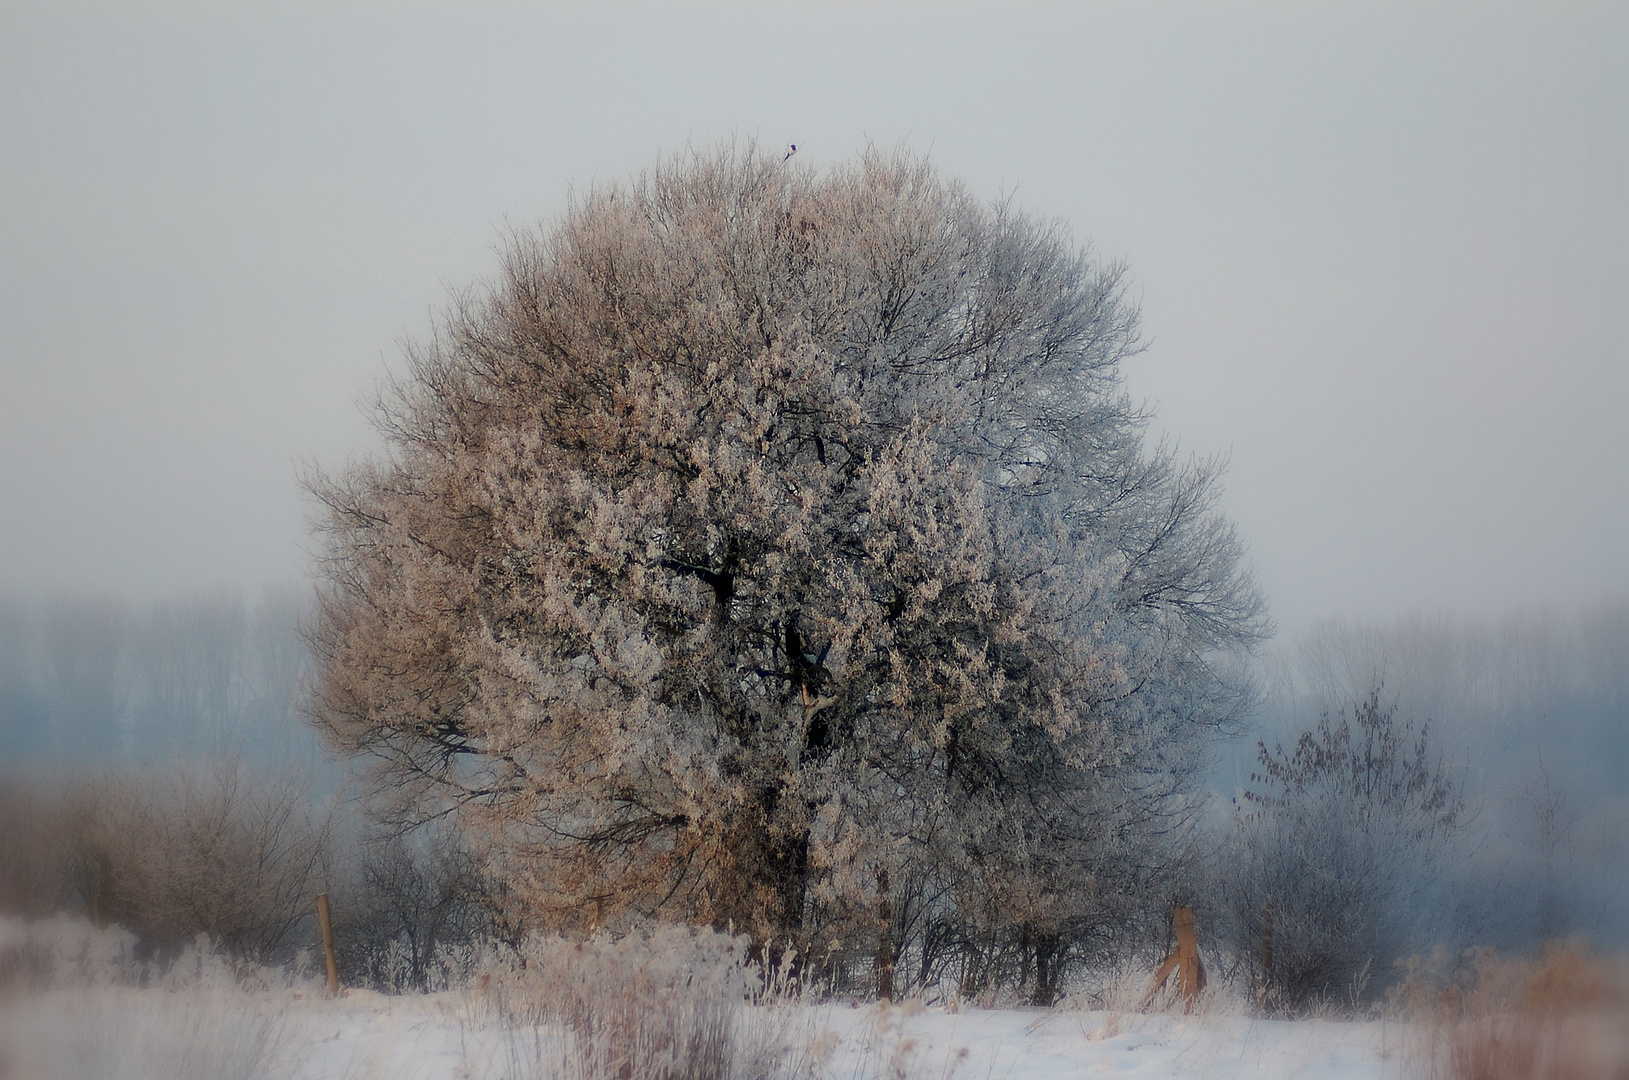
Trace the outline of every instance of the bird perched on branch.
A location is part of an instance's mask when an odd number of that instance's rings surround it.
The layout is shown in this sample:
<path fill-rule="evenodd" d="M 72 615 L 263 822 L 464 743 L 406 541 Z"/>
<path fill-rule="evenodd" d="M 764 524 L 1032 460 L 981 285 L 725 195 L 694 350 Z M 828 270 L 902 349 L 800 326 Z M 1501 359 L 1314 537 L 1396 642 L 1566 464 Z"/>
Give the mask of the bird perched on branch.
<path fill-rule="evenodd" d="M 783 164 L 793 156 L 797 152 L 798 148 L 796 144 L 788 144 L 784 154 L 782 164 Z"/>

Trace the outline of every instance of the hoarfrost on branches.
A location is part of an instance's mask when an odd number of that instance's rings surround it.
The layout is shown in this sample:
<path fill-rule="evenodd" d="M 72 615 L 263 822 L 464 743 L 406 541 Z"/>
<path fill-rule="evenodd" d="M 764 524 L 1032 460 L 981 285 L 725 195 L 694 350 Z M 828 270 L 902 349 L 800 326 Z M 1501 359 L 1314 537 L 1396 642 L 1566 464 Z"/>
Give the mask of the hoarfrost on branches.
<path fill-rule="evenodd" d="M 552 228 L 514 235 L 495 284 L 460 298 L 380 398 L 377 415 L 390 455 L 310 480 L 322 506 L 324 598 L 314 637 L 322 671 L 312 713 L 337 748 L 376 760 L 381 790 L 406 821 L 449 812 L 476 832 L 520 920 L 579 930 L 647 915 L 708 922 L 827 951 L 865 936 L 880 970 L 931 933 L 966 943 L 1018 927 L 1033 939 L 1066 943 L 1120 918 L 1176 854 L 1191 811 L 1187 780 L 1206 733 L 1236 720 L 1248 691 L 1233 662 L 1269 629 L 1231 528 L 1212 508 L 1217 465 L 1143 447 L 1145 416 L 1121 390 L 1119 363 L 1139 350 L 1137 309 L 1125 297 L 1124 270 L 1075 245 L 1061 226 L 979 202 L 917 158 L 875 152 L 821 175 L 748 148 L 694 154 L 585 196 Z"/>

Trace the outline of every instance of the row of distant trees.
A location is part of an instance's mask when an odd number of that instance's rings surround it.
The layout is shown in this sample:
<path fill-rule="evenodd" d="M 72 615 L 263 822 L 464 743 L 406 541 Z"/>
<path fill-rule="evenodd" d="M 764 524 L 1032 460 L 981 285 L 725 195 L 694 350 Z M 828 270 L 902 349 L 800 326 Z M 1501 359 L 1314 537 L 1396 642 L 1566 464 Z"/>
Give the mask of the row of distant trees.
<path fill-rule="evenodd" d="M 67 596 L 0 599 L 0 758 L 9 761 L 49 758 L 85 762 L 147 763 L 238 754 L 262 763 L 316 762 L 318 742 L 299 717 L 299 695 L 310 668 L 310 653 L 300 631 L 300 620 L 310 612 L 309 591 L 293 586 L 270 590 L 252 602 L 233 590 L 199 590 L 138 605 L 119 598 Z"/>
<path fill-rule="evenodd" d="M 1581 933 L 1606 944 L 1620 943 L 1625 881 L 1622 834 L 1629 794 L 1624 704 L 1604 655 L 1629 643 L 1629 604 L 1616 601 L 1575 614 L 1513 613 L 1494 623 L 1448 618 L 1328 623 L 1290 643 L 1254 740 L 1233 744 L 1249 762 L 1238 777 L 1217 762 L 1210 783 L 1239 801 L 1216 800 L 1206 859 L 1170 858 L 1159 894 L 1190 899 L 1200 911 L 1209 964 L 1258 987 L 1269 1005 L 1285 1009 L 1372 992 L 1390 982 L 1395 955 L 1477 943 L 1519 950 L 1539 940 Z M 309 782 L 264 767 L 303 761 L 310 739 L 294 710 L 256 711 L 238 706 L 236 723 L 270 729 L 237 742 L 288 752 L 227 770 L 157 758 L 150 769 L 69 782 L 70 795 L 4 780 L 9 864 L 30 872 L 0 887 L 4 909 L 39 913 L 57 906 L 123 921 L 160 946 L 190 940 L 200 929 L 256 958 L 286 957 L 309 936 L 309 895 L 322 888 L 335 894 L 349 977 L 392 989 L 436 985 L 445 959 L 503 927 L 505 895 L 477 846 L 445 827 L 398 836 L 308 805 Z M 886 940 L 900 993 L 949 974 L 963 988 L 1043 987 L 1058 971 L 1038 968 L 1033 943 L 986 941 L 976 969 L 909 886 Z M 1127 915 L 1115 940 L 1077 940 L 1053 963 L 1110 960 L 1162 934 L 1158 899 L 1127 889 L 1150 906 Z M 861 987 L 874 977 L 878 957 L 862 946 L 825 957 L 823 976 Z M 1353 680 L 1397 679 L 1350 702 L 1331 671 Z M 286 664 L 278 699 L 294 701 L 303 664 Z M 131 619 L 131 608 L 104 602 L 81 606 Z M 1430 692 L 1445 720 L 1429 720 L 1419 701 Z M 80 764 L 115 760 L 105 748 L 78 756 Z M 1499 680 L 1537 687 L 1523 698 Z M 251 625 L 265 613 L 239 608 Z M 213 595 L 231 613 L 233 597 Z"/>
<path fill-rule="evenodd" d="M 1382 683 L 1412 714 L 1431 717 L 1448 739 L 1487 734 L 1490 722 L 1498 733 L 1511 733 L 1542 716 L 1552 722 L 1560 711 L 1621 715 L 1629 708 L 1629 601 L 1611 597 L 1572 613 L 1540 608 L 1509 612 L 1493 619 L 1416 613 L 1388 621 L 1325 620 L 1299 635 L 1281 655 L 1279 679 L 1291 707 L 1304 711 L 1331 703 L 1358 700 L 1367 688 Z"/>
<path fill-rule="evenodd" d="M 199 588 L 140 605 L 117 596 L 0 596 L 0 758 L 11 760 L 63 757 L 86 761 L 151 761 L 245 750 L 268 763 L 312 761 L 321 750 L 299 713 L 299 696 L 312 669 L 300 623 L 312 613 L 309 589 L 291 584 L 249 599 L 239 590 Z M 1262 657 L 1260 684 L 1265 691 L 1259 721 L 1268 734 L 1283 738 L 1317 715 L 1360 702 L 1378 685 L 1405 716 L 1428 719 L 1453 758 L 1510 788 L 1543 757 L 1545 772 L 1567 779 L 1576 795 L 1610 791 L 1614 778 L 1629 772 L 1629 601 L 1617 598 L 1573 612 L 1529 608 L 1490 618 L 1415 613 L 1388 621 L 1326 619 Z M 1255 765 L 1254 741 L 1235 742 L 1209 781 L 1218 793 L 1230 794 Z"/>

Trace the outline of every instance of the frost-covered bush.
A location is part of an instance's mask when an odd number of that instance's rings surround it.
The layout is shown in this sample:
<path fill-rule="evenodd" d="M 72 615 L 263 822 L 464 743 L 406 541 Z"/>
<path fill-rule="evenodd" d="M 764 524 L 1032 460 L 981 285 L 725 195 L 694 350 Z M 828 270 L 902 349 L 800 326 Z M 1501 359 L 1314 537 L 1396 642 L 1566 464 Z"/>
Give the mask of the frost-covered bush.
<path fill-rule="evenodd" d="M 109 985 L 133 985 L 139 983 L 147 968 L 136 959 L 136 937 L 119 927 L 97 928 L 86 920 L 59 913 L 42 921 L 0 916 L 0 988 L 37 991 L 62 986 L 90 987 Z"/>
<path fill-rule="evenodd" d="M 1269 1009 L 1297 1012 L 1332 1002 L 1351 1004 L 1372 998 L 1388 977 L 1393 962 L 1433 933 L 1432 883 L 1440 874 L 1448 841 L 1459 825 L 1464 802 L 1425 726 L 1400 720 L 1375 689 L 1350 711 L 1324 715 L 1298 738 L 1290 751 L 1259 745 L 1258 768 L 1244 794 L 1232 836 L 1221 845 L 1213 865 L 1216 885 L 1205 906 L 1239 961 L 1254 971 L 1258 1000 Z"/>
<path fill-rule="evenodd" d="M 250 1080 L 284 1075 L 297 1044 L 287 1018 L 293 990 L 310 996 L 316 988 L 294 970 L 264 968 L 217 951 L 202 935 L 169 961 L 136 959 L 136 936 L 118 928 L 99 929 L 85 920 L 60 914 L 44 920 L 0 919 L 0 1063 L 20 1080 Z"/>
<path fill-rule="evenodd" d="M 99 928 L 85 919 L 62 913 L 37 921 L 0 916 L 0 990 L 38 992 L 116 987 L 155 988 L 170 992 L 240 991 L 257 994 L 307 985 L 311 977 L 310 956 L 300 956 L 300 962 L 276 967 L 257 964 L 223 950 L 202 933 L 173 955 L 143 958 L 137 936 L 120 927 Z"/>

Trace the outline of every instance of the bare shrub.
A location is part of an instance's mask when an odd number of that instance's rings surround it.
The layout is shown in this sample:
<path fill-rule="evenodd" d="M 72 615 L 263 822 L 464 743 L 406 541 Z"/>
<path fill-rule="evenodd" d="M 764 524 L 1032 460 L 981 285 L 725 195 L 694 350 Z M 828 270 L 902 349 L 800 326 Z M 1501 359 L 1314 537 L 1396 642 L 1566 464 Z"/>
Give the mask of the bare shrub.
<path fill-rule="evenodd" d="M 80 912 L 98 924 L 115 922 L 128 927 L 148 947 L 173 955 L 203 933 L 233 956 L 265 963 L 288 953 L 326 873 L 331 852 L 332 814 L 312 805 L 307 787 L 297 772 L 262 780 L 234 759 L 168 773 L 105 771 L 52 787 L 10 779 L 0 800 L 0 823 L 5 824 L 0 876 L 0 899 L 11 912 L 35 917 L 56 909 Z"/>
<path fill-rule="evenodd" d="M 391 834 L 362 837 L 348 853 L 353 866 L 333 900 L 341 972 L 348 983 L 393 993 L 442 990 L 458 983 L 493 930 L 489 884 L 481 871 L 479 857 L 465 846 L 455 831 L 425 827 L 409 835 Z"/>
<path fill-rule="evenodd" d="M 1429 734 L 1429 727 L 1399 719 L 1377 686 L 1347 712 L 1327 713 L 1300 735 L 1290 751 L 1258 743 L 1258 764 L 1236 818 L 1233 835 L 1214 857 L 1216 886 L 1209 906 L 1234 955 L 1234 966 L 1254 970 L 1258 1002 L 1270 1011 L 1303 1014 L 1337 1005 L 1356 1007 L 1373 999 L 1372 976 L 1405 951 L 1423 920 L 1428 884 L 1461 820 L 1463 800 Z"/>
<path fill-rule="evenodd" d="M 66 986 L 130 985 L 140 981 L 142 967 L 135 958 L 136 937 L 121 928 L 98 928 L 82 919 L 59 914 L 39 921 L 0 917 L 0 990 L 38 990 Z"/>
<path fill-rule="evenodd" d="M 141 786 L 131 783 L 101 806 L 88 843 L 107 865 L 111 915 L 153 944 L 174 949 L 204 932 L 229 954 L 267 962 L 292 940 L 298 925 L 307 918 L 329 854 L 331 818 L 311 805 L 305 784 L 293 772 L 271 781 L 260 781 L 234 760 L 187 771 L 168 781 L 151 777 Z"/>
<path fill-rule="evenodd" d="M 1622 965 L 1589 955 L 1579 944 L 1551 944 L 1537 959 L 1502 959 L 1489 950 L 1473 950 L 1458 970 L 1448 971 L 1441 954 L 1430 961 L 1410 960 L 1405 981 L 1393 992 L 1394 1001 L 1425 1023 L 1426 1036 L 1418 1056 L 1430 1080 L 1588 1080 L 1629 1075 L 1629 974 Z"/>

